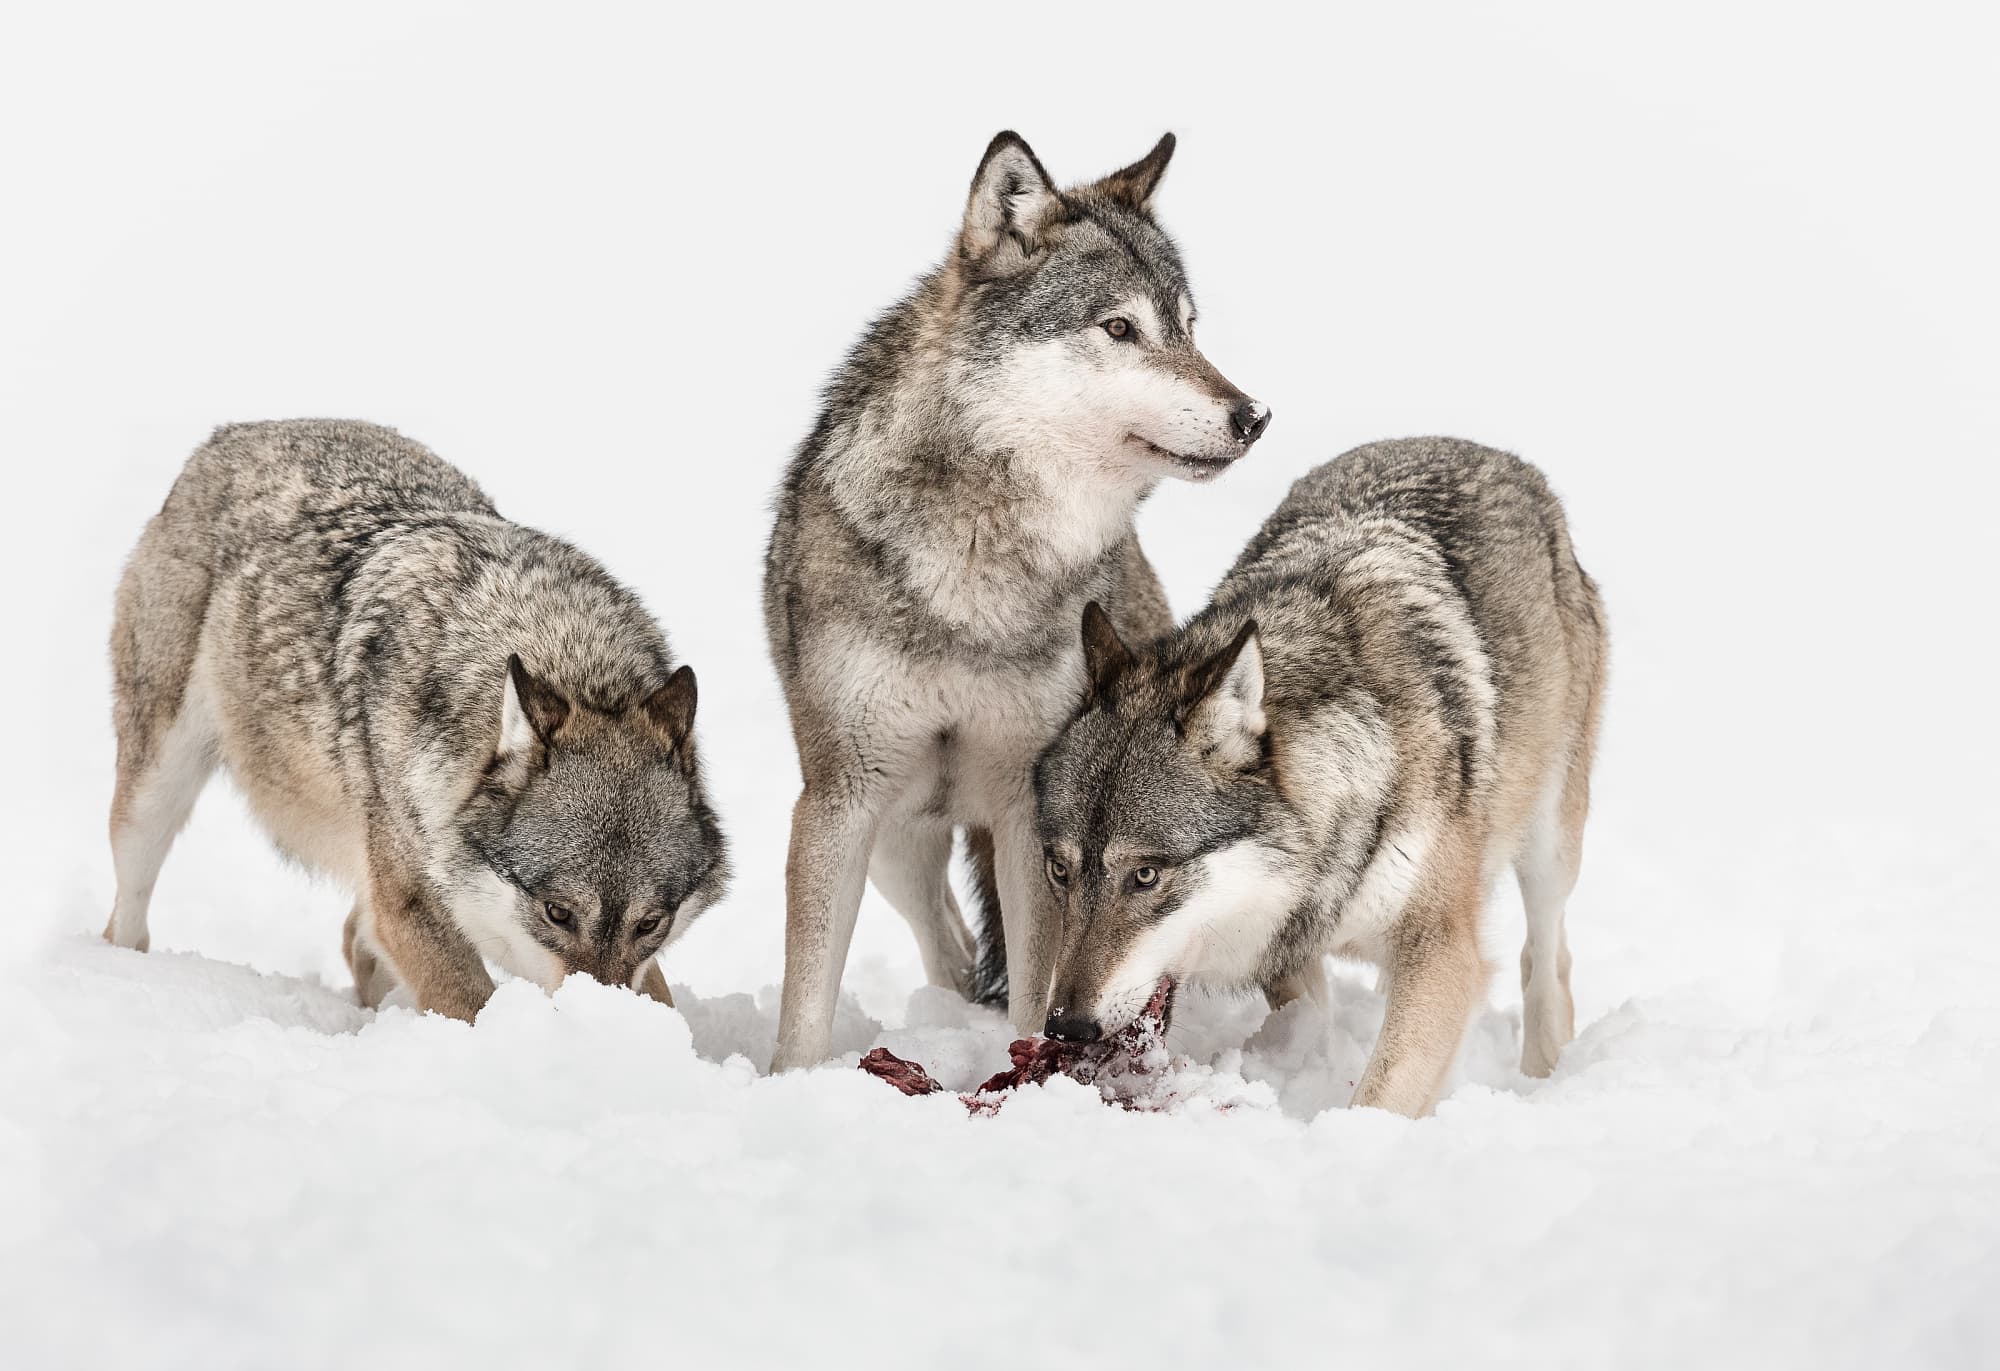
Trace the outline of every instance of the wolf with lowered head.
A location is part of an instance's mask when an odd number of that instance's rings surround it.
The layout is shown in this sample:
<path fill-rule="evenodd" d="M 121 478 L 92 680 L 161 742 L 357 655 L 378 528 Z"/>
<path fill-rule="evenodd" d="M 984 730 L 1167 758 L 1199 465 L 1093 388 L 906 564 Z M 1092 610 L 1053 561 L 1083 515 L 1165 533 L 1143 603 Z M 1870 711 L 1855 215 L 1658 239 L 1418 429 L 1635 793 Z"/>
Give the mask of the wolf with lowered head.
<path fill-rule="evenodd" d="M 146 948 L 149 897 L 169 847 L 214 768 L 225 766 L 281 851 L 355 892 L 343 942 L 361 1001 L 375 1006 L 400 982 L 420 1008 L 471 1020 L 493 991 L 487 960 L 549 989 L 574 970 L 672 1002 L 655 955 L 721 893 L 727 873 L 722 836 L 703 794 L 694 741 L 695 681 L 634 595 L 574 546 L 501 518 L 476 484 L 422 446 L 382 427 L 337 420 L 227 425 L 194 454 L 133 552 L 119 589 L 112 641 L 118 753 L 110 829 L 119 889 L 105 936 L 122 947 Z"/>
<path fill-rule="evenodd" d="M 1195 306 L 1177 250 L 1153 216 L 1153 198 L 1175 144 L 1169 134 L 1142 160 L 1093 183 L 1060 190 L 1017 134 L 999 134 L 976 171 L 956 243 L 945 261 L 868 330 L 830 384 L 818 421 L 783 480 L 766 566 L 764 614 L 800 757 L 803 787 L 794 811 L 787 875 L 786 969 L 775 1068 L 806 1066 L 826 1056 L 835 1001 L 864 882 L 870 878 L 913 927 L 930 982 L 971 994 L 997 994 L 997 956 L 980 968 L 947 879 L 955 828 L 967 829 L 992 952 L 997 900 L 1010 1016 L 1024 1030 L 1042 1022 L 1051 949 L 1029 775 L 1033 759 L 1068 713 L 1083 672 L 1071 625 L 1085 601 L 1102 601 L 1138 634 L 1171 627 L 1163 593 L 1133 534 L 1134 511 L 1163 476 L 1206 481 L 1243 455 L 1266 427 L 1270 411 L 1226 381 L 1194 344 Z"/>
<path fill-rule="evenodd" d="M 1063 911 L 1047 1034 L 1084 1042 L 1121 1028 L 1166 976 L 1226 989 L 1262 988 L 1275 1005 L 1304 992 L 1325 998 L 1323 957 L 1335 953 L 1374 961 L 1387 979 L 1387 1017 L 1352 1102 L 1416 1116 L 1430 1110 L 1488 980 L 1478 935 L 1488 892 L 1503 867 L 1514 867 L 1525 904 L 1523 1071 L 1546 1076 L 1574 1032 L 1564 905 L 1577 875 L 1608 641 L 1597 591 L 1577 562 L 1561 508 L 1536 469 L 1510 455 L 1450 439 L 1415 439 L 1361 447 L 1301 478 L 1219 585 L 1210 604 L 1178 632 L 1148 647 L 1129 647 L 1101 607 L 1085 610 L 1083 636 L 1089 681 L 1083 705 L 1038 761 L 1036 780 L 1045 883 Z"/>

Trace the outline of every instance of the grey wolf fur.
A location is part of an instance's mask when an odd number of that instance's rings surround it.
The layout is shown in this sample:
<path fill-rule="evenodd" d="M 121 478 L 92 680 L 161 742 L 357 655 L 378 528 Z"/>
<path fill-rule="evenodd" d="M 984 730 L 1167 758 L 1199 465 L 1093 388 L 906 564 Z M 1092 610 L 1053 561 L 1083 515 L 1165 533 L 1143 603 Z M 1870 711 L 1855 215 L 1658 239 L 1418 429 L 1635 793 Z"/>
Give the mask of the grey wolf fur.
<path fill-rule="evenodd" d="M 1061 906 L 1062 937 L 1047 1032 L 1082 1041 L 1123 1027 L 1165 973 L 1224 988 L 1263 988 L 1275 1004 L 1303 992 L 1325 997 L 1324 955 L 1361 956 L 1386 972 L 1387 1018 L 1353 1102 L 1414 1115 L 1429 1110 L 1487 981 L 1477 930 L 1492 880 L 1511 863 L 1525 902 L 1523 1071 L 1546 1076 L 1574 1029 L 1563 907 L 1577 875 L 1608 642 L 1597 591 L 1576 561 L 1562 511 L 1537 470 L 1508 454 L 1449 439 L 1416 439 L 1361 447 L 1301 478 L 1224 578 L 1208 607 L 1170 637 L 1134 650 L 1097 605 L 1086 609 L 1083 635 L 1090 682 L 1081 709 L 1037 762 L 1038 816 L 1049 890 Z"/>
<path fill-rule="evenodd" d="M 144 950 L 150 894 L 169 847 L 215 766 L 226 766 L 278 847 L 303 864 L 343 882 L 357 897 L 342 940 L 362 1002 L 375 1006 L 401 980 L 420 1007 L 470 1020 L 494 989 L 483 958 L 550 988 L 573 970 L 670 1000 L 654 955 L 720 894 L 726 875 L 723 840 L 703 796 L 693 738 L 696 684 L 634 595 L 575 547 L 501 518 L 476 484 L 424 448 L 386 428 L 351 422 L 302 421 L 224 426 L 191 459 L 134 550 L 119 589 L 112 645 L 118 756 L 110 829 L 119 887 L 106 938 Z"/>
<path fill-rule="evenodd" d="M 1069 712 L 1083 676 L 1071 624 L 1088 599 L 1110 605 L 1137 633 L 1172 626 L 1162 591 L 1133 534 L 1134 511 L 1163 475 L 1205 481 L 1239 458 L 1264 429 L 1270 412 L 1226 381 L 1194 345 L 1194 306 L 1177 250 L 1153 217 L 1152 200 L 1174 145 L 1169 134 L 1142 160 L 1093 184 L 1060 191 L 1019 136 L 999 134 L 979 164 L 952 254 L 868 330 L 828 387 L 822 412 L 783 481 L 766 562 L 765 607 L 769 641 L 790 711 L 803 777 L 788 855 L 786 970 L 776 1068 L 804 1066 L 825 1057 L 834 1002 L 865 878 L 911 923 L 931 982 L 974 992 L 975 951 L 947 879 L 955 825 L 967 827 L 987 915 L 997 898 L 1014 1023 L 1039 1025 L 1047 993 L 1046 916 L 1029 780 L 1031 761 Z"/>

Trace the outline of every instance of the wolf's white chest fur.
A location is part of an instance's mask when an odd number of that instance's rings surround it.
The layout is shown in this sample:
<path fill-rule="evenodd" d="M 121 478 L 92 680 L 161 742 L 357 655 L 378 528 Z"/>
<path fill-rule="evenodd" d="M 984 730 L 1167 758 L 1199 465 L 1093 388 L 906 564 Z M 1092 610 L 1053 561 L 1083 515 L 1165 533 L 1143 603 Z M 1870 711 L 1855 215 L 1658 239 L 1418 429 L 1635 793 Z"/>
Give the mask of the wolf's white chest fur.
<path fill-rule="evenodd" d="M 1006 810 L 1033 801 L 1028 788 L 1032 762 L 1072 709 L 1082 689 L 1080 651 L 1026 668 L 912 657 L 895 648 L 856 634 L 821 644 L 818 679 L 837 683 L 834 703 L 875 784 L 885 787 L 884 812 L 929 812 L 956 823 L 989 824 Z"/>
<path fill-rule="evenodd" d="M 1079 575 L 1131 532 L 1134 512 L 1156 478 L 1106 457 L 1104 445 L 1078 442 L 1061 428 L 1015 415 L 982 419 L 980 437 L 991 463 L 954 490 L 951 498 L 929 501 L 921 519 L 910 518 L 902 500 L 883 498 L 892 485 L 882 474 L 878 444 L 855 440 L 828 454 L 827 483 L 835 504 L 856 527 L 896 548 L 907 585 L 936 617 L 983 644 L 1003 643 L 1042 633 L 1048 625 L 1045 597 L 1024 592 L 1023 578 L 1055 586 Z"/>
<path fill-rule="evenodd" d="M 1421 881 L 1431 844 L 1430 835 L 1411 828 L 1390 832 L 1341 905 L 1329 951 L 1381 963 L 1387 957 L 1390 936 Z"/>
<path fill-rule="evenodd" d="M 1281 852 L 1247 839 L 1202 858 L 1202 891 L 1171 916 L 1159 949 L 1137 948 L 1136 960 L 1143 964 L 1134 983 L 1168 968 L 1173 944 L 1191 948 L 1188 972 L 1216 984 L 1239 985 L 1254 983 L 1262 973 L 1271 944 L 1297 907 L 1301 894 L 1289 861 Z M 1408 829 L 1391 833 L 1343 901 L 1340 890 L 1317 891 L 1317 896 L 1339 909 L 1332 937 L 1321 951 L 1381 963 L 1387 959 L 1392 933 L 1421 881 L 1431 842 L 1427 834 Z"/>

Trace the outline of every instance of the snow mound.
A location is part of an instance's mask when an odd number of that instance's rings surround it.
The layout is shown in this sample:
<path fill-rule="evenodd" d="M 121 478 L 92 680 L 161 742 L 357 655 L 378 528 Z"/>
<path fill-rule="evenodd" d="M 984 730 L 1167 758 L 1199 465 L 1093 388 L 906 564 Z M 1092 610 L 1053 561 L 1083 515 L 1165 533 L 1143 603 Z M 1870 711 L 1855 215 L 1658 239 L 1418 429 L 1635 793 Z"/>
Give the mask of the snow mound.
<path fill-rule="evenodd" d="M 1339 1109 L 1379 1020 L 1381 1003 L 1359 975 L 1339 978 L 1332 1021 L 1305 1002 L 1271 1015 L 1241 1002 L 1185 994 L 1171 1034 L 1180 1104 L 1161 1116 L 1105 1108 L 1095 1090 L 1065 1079 L 1018 1091 L 995 1117 L 970 1117 L 954 1094 L 909 1099 L 852 1069 L 859 1050 L 877 1043 L 924 1061 L 955 1090 L 1004 1065 L 1009 1032 L 996 1014 L 920 989 L 894 1029 L 843 1006 L 840 1058 L 815 1071 L 765 1078 L 776 996 L 678 994 L 679 1011 L 579 979 L 550 997 L 522 982 L 503 983 L 477 1025 L 354 1005 L 343 991 L 181 953 L 132 954 L 74 937 L 6 977 L 0 1038 L 0 1320 L 10 1365 L 266 1366 L 601 1364 L 667 1355 L 684 1364 L 1002 1365 L 1018 1359 L 1017 1331 L 993 1327 L 997 1308 L 1032 1321 L 1034 1343 L 1101 1365 L 1272 1364 L 1315 1345 L 1396 1349 L 1414 1359 L 1593 1361 L 1614 1345 L 1633 1364 L 1794 1364 L 1803 1339 L 1823 1366 L 1883 1364 L 1992 1346 L 2000 1221 L 1992 1108 L 2000 1017 L 1990 1005 L 1874 1018 L 1841 1001 L 1762 1027 L 1699 995 L 1635 999 L 1588 1026 L 1547 1083 L 1513 1073 L 1514 1016 L 1483 1013 L 1438 1116 L 1423 1123 Z"/>

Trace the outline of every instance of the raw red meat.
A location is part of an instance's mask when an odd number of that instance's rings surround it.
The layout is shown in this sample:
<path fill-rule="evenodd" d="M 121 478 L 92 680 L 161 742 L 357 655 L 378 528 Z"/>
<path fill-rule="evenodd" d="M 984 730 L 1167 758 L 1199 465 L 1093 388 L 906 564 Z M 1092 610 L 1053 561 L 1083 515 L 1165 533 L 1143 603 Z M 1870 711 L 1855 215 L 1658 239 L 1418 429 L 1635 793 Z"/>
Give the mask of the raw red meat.
<path fill-rule="evenodd" d="M 1099 1088 L 1105 1099 L 1132 1110 L 1162 1108 L 1172 1097 L 1161 1098 L 1157 1089 L 1137 1087 L 1167 1065 L 1163 1042 L 1170 1020 L 1175 988 L 1173 977 L 1163 977 L 1142 1012 L 1120 1032 L 1093 1044 L 1070 1044 L 1039 1036 L 1014 1041 L 1009 1048 L 1011 1065 L 960 1098 L 973 1113 L 990 1114 L 1000 1107 L 1009 1091 L 1023 1085 L 1043 1083 L 1058 1073 Z M 908 1095 L 935 1094 L 944 1088 L 920 1066 L 879 1047 L 862 1057 L 859 1067 Z"/>
<path fill-rule="evenodd" d="M 887 1049 L 878 1047 L 865 1054 L 859 1062 L 860 1069 L 885 1081 L 906 1095 L 916 1096 L 939 1092 L 945 1088 L 919 1065 L 896 1056 Z"/>

